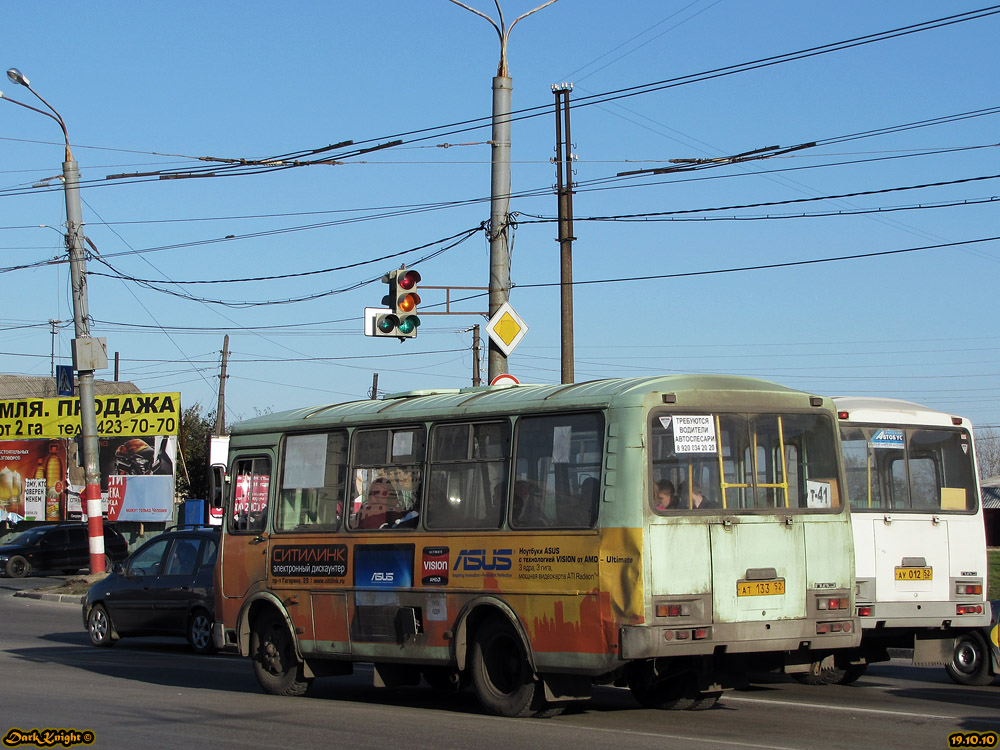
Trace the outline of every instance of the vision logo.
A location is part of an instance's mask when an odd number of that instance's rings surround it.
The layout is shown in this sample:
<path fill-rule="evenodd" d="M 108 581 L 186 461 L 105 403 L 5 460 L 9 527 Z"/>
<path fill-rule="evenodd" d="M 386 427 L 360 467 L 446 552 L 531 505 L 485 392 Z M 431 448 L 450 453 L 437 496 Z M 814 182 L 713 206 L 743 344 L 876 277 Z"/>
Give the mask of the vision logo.
<path fill-rule="evenodd" d="M 485 549 L 463 550 L 459 553 L 455 566 L 456 571 L 464 570 L 469 572 L 484 571 L 506 571 L 512 569 L 512 549 L 492 549 L 488 556 Z"/>
<path fill-rule="evenodd" d="M 426 586 L 444 586 L 448 584 L 448 576 L 450 564 L 450 551 L 448 547 L 424 547 L 422 553 L 421 570 L 422 584 Z"/>

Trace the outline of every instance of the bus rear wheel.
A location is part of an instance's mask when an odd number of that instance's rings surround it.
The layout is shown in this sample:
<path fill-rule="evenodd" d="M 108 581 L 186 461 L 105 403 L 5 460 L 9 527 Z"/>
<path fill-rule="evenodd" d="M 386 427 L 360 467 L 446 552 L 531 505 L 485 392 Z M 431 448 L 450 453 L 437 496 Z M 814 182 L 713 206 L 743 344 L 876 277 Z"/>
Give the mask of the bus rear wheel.
<path fill-rule="evenodd" d="M 304 676 L 304 665 L 297 657 L 292 639 L 284 620 L 274 612 L 264 612 L 253 622 L 251 637 L 251 653 L 255 674 L 263 690 L 269 694 L 287 696 L 296 696 L 304 694 L 312 682 Z"/>
<path fill-rule="evenodd" d="M 646 708 L 666 710 L 680 710 L 694 708 L 700 697 L 695 693 L 691 676 L 683 671 L 668 676 L 656 675 L 652 661 L 633 665 L 628 678 L 628 688 L 639 704 Z M 717 694 L 709 705 L 699 705 L 698 708 L 711 708 L 718 699 Z"/>
<path fill-rule="evenodd" d="M 524 717 L 538 712 L 537 699 L 537 684 L 529 667 L 523 645 L 519 636 L 510 624 L 496 618 L 486 621 L 478 630 L 474 640 L 470 667 L 472 684 L 478 699 L 484 709 L 496 715 L 511 717 Z"/>
<path fill-rule="evenodd" d="M 953 681 L 959 684 L 974 686 L 983 686 L 991 684 L 994 679 L 990 669 L 990 654 L 983 636 L 978 631 L 970 631 L 960 635 L 956 640 L 955 650 L 951 661 L 944 666 Z"/>

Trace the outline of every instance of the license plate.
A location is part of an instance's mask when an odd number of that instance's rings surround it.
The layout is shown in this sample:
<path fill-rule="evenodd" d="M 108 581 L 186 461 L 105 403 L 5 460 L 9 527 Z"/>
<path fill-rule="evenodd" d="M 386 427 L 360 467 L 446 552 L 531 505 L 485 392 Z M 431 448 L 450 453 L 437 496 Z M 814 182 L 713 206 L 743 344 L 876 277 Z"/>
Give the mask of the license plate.
<path fill-rule="evenodd" d="M 745 581 L 741 581 L 737 583 L 737 597 L 751 596 L 780 595 L 785 595 L 785 583 L 784 579 L 773 579 L 771 580 Z"/>
<path fill-rule="evenodd" d="M 900 581 L 922 581 L 933 580 L 933 571 L 932 567 L 895 567 L 895 580 Z"/>

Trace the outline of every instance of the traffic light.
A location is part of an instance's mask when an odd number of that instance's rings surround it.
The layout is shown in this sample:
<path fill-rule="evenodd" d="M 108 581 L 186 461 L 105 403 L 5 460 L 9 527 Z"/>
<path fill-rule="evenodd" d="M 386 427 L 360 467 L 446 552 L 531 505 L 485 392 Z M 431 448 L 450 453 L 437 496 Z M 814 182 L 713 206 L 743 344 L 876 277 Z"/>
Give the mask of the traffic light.
<path fill-rule="evenodd" d="M 377 314 L 375 321 L 375 336 L 405 338 L 415 338 L 420 321 L 416 311 L 421 299 L 416 290 L 421 277 L 418 271 L 408 270 L 404 266 L 383 276 L 383 282 L 388 284 L 388 293 L 383 299 L 383 305 L 388 306 L 392 312 Z"/>

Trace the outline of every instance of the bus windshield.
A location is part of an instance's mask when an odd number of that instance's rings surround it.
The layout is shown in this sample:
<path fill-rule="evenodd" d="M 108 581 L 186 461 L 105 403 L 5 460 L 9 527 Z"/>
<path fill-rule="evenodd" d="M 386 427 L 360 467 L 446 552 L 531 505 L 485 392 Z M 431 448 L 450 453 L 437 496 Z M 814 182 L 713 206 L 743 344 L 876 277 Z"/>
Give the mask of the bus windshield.
<path fill-rule="evenodd" d="M 970 489 L 975 487 L 972 454 L 967 434 L 964 430 L 927 427 L 890 427 L 841 424 L 842 447 L 847 476 L 849 498 L 852 508 L 859 510 L 887 510 L 925 512 L 968 512 L 977 509 L 977 499 Z"/>
<path fill-rule="evenodd" d="M 653 413 L 650 458 L 651 483 L 654 510 L 659 511 L 725 510 L 731 512 L 804 509 L 819 510 L 839 507 L 835 435 L 830 418 L 816 414 L 679 414 L 662 411 Z"/>

